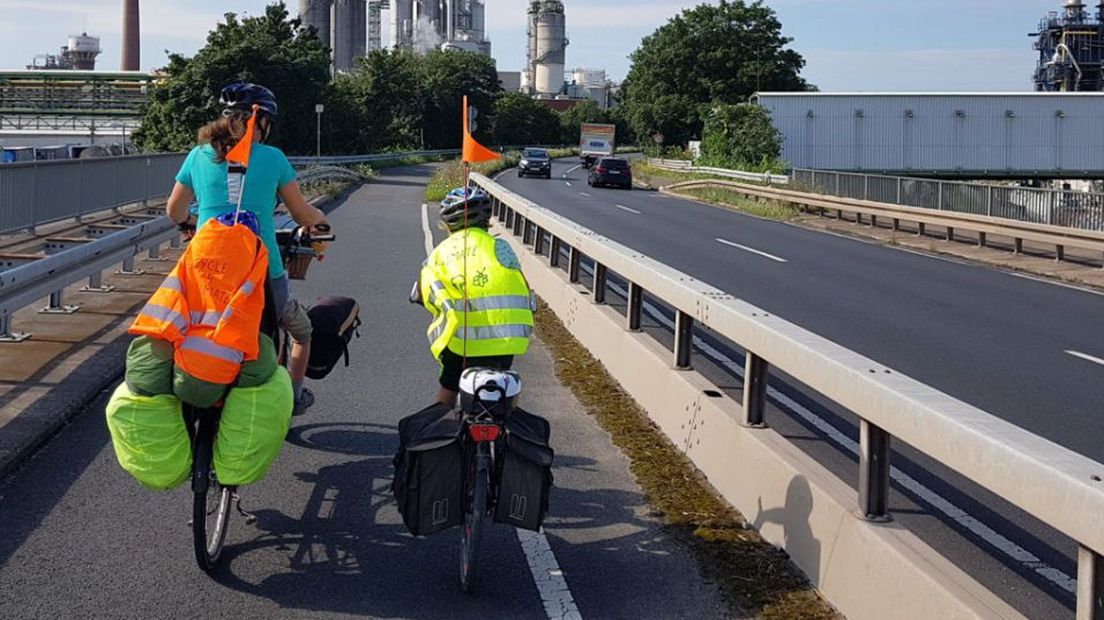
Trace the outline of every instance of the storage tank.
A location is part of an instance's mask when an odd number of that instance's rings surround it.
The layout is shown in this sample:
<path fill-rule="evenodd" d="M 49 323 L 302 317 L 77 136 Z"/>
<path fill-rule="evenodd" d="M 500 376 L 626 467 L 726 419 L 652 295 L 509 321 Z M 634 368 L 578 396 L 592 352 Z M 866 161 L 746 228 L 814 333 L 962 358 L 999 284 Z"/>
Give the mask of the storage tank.
<path fill-rule="evenodd" d="M 581 68 L 575 68 L 572 73 L 572 78 L 575 83 L 581 86 L 588 87 L 600 87 L 606 85 L 606 73 L 604 69 Z"/>
<path fill-rule="evenodd" d="M 412 46 L 413 14 L 413 0 L 392 0 L 391 5 L 390 44 L 393 49 L 408 49 Z"/>
<path fill-rule="evenodd" d="M 62 52 L 63 56 L 75 70 L 94 70 L 97 56 L 101 53 L 99 37 L 89 36 L 86 32 L 79 35 L 69 35 L 68 44 Z"/>
<path fill-rule="evenodd" d="M 330 5 L 332 0 L 299 0 L 299 17 L 305 27 L 314 27 L 320 40 L 328 47 L 331 45 L 331 12 Z"/>
<path fill-rule="evenodd" d="M 534 87 L 538 93 L 555 94 L 561 91 L 564 81 L 565 51 L 567 44 L 563 3 L 558 0 L 544 0 L 540 5 L 539 10 L 535 17 L 536 35 L 536 48 Z"/>

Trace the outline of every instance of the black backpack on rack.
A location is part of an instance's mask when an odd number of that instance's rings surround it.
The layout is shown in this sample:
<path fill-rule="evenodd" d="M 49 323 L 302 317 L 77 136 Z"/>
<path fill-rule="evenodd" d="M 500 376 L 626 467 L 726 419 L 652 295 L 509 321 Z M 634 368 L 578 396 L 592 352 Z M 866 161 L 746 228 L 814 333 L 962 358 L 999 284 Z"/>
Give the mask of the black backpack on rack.
<path fill-rule="evenodd" d="M 311 379 L 324 379 L 343 357 L 345 361 L 345 367 L 350 366 L 348 344 L 355 334 L 358 338 L 360 324 L 358 303 L 353 299 L 344 297 L 324 297 L 316 301 L 308 311 L 313 328 L 310 355 L 306 375 Z"/>

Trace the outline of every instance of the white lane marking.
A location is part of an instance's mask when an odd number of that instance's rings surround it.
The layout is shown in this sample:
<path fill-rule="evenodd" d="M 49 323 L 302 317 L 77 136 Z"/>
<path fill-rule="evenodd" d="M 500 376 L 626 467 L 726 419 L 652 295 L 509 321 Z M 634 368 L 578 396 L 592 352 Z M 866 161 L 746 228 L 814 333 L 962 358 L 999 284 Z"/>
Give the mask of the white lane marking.
<path fill-rule="evenodd" d="M 572 183 L 568 181 L 565 181 L 565 182 L 568 187 L 572 187 Z"/>
<path fill-rule="evenodd" d="M 565 172 L 563 174 L 564 177 L 569 174 L 581 168 L 583 164 L 579 164 L 569 169 Z"/>
<path fill-rule="evenodd" d="M 592 196 L 588 193 L 584 192 L 579 192 L 579 194 L 585 197 L 590 197 Z"/>
<path fill-rule="evenodd" d="M 583 620 L 552 550 L 544 534 L 515 528 L 517 536 L 527 560 L 531 573 L 542 600 L 543 605 L 549 620 Z"/>
<path fill-rule="evenodd" d="M 619 204 L 615 204 L 614 206 L 619 209 L 623 210 L 630 213 L 637 214 L 641 214 L 641 211 L 640 211 L 630 208 L 624 206 Z"/>
<path fill-rule="evenodd" d="M 1076 351 L 1070 350 L 1066 350 L 1065 353 L 1078 358 L 1103 366 L 1104 366 L 1104 359 Z"/>
<path fill-rule="evenodd" d="M 433 241 L 432 232 L 429 225 L 428 212 L 429 204 L 423 204 L 423 208 L 421 210 L 421 219 L 424 236 L 424 243 L 427 257 L 432 253 L 433 247 Z"/>
<path fill-rule="evenodd" d="M 743 250 L 769 259 L 781 263 L 787 263 L 788 260 L 756 249 L 720 238 L 716 238 L 715 240 L 720 243 L 725 245 Z"/>
<path fill-rule="evenodd" d="M 1048 284 L 1076 291 L 1100 296 L 1104 296 L 1104 292 L 1099 290 L 1067 282 L 1050 279 L 1044 277 L 1022 272 L 1008 271 L 1009 275 L 1034 282 Z"/>
<path fill-rule="evenodd" d="M 1013 561 L 1032 571 L 1070 593 L 1076 593 L 1076 579 L 1043 561 L 1033 554 L 997 532 L 896 467 L 891 467 L 891 478 L 935 510 L 943 514 Z M 804 406 L 772 387 L 768 386 L 767 394 L 775 404 L 794 413 L 815 427 L 833 442 L 854 455 L 859 455 L 859 444 Z M 743 380 L 743 369 L 734 361 L 698 337 L 694 337 L 694 346 Z M 645 301 L 643 309 L 649 316 L 669 329 L 674 329 L 674 323 L 652 304 Z M 610 283 L 611 290 L 624 298 L 628 294 L 623 287 Z M 591 269 L 584 265 L 584 270 L 592 274 Z"/>

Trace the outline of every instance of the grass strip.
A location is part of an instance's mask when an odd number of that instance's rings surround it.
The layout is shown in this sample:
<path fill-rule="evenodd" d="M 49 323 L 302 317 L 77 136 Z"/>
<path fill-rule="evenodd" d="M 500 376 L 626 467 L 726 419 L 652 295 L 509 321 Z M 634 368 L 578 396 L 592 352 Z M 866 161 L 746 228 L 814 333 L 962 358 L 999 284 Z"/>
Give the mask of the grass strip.
<path fill-rule="evenodd" d="M 678 189 L 678 193 L 688 195 L 708 203 L 765 218 L 784 221 L 794 220 L 803 213 L 796 207 L 790 204 L 769 200 L 762 201 L 751 198 L 735 191 L 718 188 L 696 188 Z"/>
<path fill-rule="evenodd" d="M 460 160 L 453 160 L 438 168 L 427 184 L 425 197 L 428 202 L 438 202 L 444 199 L 447 193 L 453 189 L 464 185 L 464 169 Z M 517 166 L 521 158 L 519 151 L 510 151 L 503 154 L 501 159 L 494 161 L 473 165 L 471 170 L 489 177 L 503 170 Z M 554 159 L 571 156 L 578 153 L 578 149 L 568 148 L 562 149 L 547 149 L 550 157 Z"/>
<path fill-rule="evenodd" d="M 669 535 L 692 550 L 704 576 L 719 585 L 733 608 L 733 615 L 751 613 L 768 620 L 836 620 L 842 618 L 812 587 L 805 576 L 789 559 L 785 552 L 762 539 L 740 514 L 724 501 L 684 455 L 678 450 L 604 368 L 569 332 L 542 300 L 535 320 L 537 336 L 550 350 L 555 362 L 556 374 L 612 437 L 613 441 L 631 460 L 631 470 Z"/>

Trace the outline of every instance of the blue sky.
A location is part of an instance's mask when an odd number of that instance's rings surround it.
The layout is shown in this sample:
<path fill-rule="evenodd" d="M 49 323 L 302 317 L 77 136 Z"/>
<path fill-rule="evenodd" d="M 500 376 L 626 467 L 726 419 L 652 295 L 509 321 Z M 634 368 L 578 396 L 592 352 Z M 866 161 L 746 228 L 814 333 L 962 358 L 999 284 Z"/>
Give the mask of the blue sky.
<path fill-rule="evenodd" d="M 1060 0 L 767 0 L 782 20 L 784 34 L 795 39 L 792 46 L 807 58 L 806 78 L 828 91 L 857 90 L 1028 90 L 1035 58 L 1028 36 L 1045 13 L 1060 9 Z M 67 35 L 85 29 L 102 37 L 101 69 L 118 68 L 121 0 L 0 0 L 0 68 L 23 68 L 35 53 L 55 52 Z M 628 73 L 629 55 L 642 39 L 674 14 L 701 1 L 664 0 L 565 0 L 570 44 L 567 51 L 568 66 L 605 68 L 615 80 Z M 204 43 L 206 33 L 225 11 L 257 13 L 268 3 L 264 0 L 225 0 L 143 1 L 143 68 L 162 66 L 165 48 L 192 54 Z M 526 0 L 487 0 L 487 26 L 500 70 L 519 70 L 524 62 Z"/>

